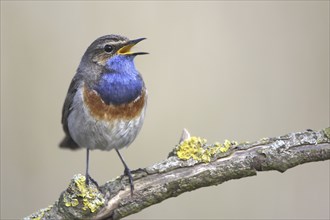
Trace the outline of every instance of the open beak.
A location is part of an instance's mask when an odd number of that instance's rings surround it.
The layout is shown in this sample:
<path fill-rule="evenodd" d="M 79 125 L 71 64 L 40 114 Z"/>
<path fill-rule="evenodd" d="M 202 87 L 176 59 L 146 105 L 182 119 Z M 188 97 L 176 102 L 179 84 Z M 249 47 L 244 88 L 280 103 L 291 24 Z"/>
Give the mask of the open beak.
<path fill-rule="evenodd" d="M 140 55 L 149 54 L 146 52 L 132 52 L 131 49 L 132 47 L 141 41 L 147 39 L 145 38 L 139 38 L 137 39 L 128 41 L 127 43 L 120 48 L 117 52 L 117 54 L 124 55 Z"/>

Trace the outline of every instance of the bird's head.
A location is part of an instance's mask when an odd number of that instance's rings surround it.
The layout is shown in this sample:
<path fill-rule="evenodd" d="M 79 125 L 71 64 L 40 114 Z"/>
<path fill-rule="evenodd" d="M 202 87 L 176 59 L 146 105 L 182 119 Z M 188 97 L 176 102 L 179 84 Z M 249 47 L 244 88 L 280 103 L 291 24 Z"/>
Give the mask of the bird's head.
<path fill-rule="evenodd" d="M 106 35 L 95 40 L 87 49 L 83 58 L 84 62 L 88 60 L 99 66 L 105 67 L 110 70 L 113 68 L 116 68 L 116 63 L 129 62 L 133 62 L 133 58 L 138 55 L 149 54 L 145 52 L 131 52 L 131 48 L 138 43 L 147 38 L 141 38 L 130 40 L 124 36 L 116 35 Z"/>
<path fill-rule="evenodd" d="M 138 55 L 149 54 L 145 52 L 135 52 L 131 51 L 132 47 L 138 43 L 147 38 L 140 38 L 131 40 L 126 37 L 118 35 L 105 35 L 95 40 L 87 49 L 83 56 L 77 71 L 79 77 L 92 87 L 94 87 L 93 85 L 99 81 L 102 76 L 106 73 L 118 73 L 122 75 L 126 73 L 136 75 L 137 73 L 133 61 L 134 57 Z"/>

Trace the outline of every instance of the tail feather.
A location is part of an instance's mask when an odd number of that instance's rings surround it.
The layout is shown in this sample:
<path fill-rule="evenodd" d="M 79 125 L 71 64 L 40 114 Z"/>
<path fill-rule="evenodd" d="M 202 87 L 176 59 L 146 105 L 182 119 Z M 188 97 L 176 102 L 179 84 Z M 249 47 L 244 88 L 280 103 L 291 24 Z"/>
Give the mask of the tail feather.
<path fill-rule="evenodd" d="M 67 148 L 73 150 L 79 149 L 80 148 L 79 146 L 70 136 L 66 135 L 62 141 L 61 141 L 59 145 L 61 149 L 62 148 Z"/>

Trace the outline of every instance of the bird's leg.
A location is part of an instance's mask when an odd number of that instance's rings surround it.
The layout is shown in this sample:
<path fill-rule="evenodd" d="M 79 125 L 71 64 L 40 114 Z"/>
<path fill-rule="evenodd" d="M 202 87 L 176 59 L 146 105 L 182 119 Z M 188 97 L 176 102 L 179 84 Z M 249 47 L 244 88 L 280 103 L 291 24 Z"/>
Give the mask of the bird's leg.
<path fill-rule="evenodd" d="M 86 185 L 90 185 L 89 184 L 91 180 L 93 184 L 94 183 L 98 188 L 98 185 L 96 181 L 92 178 L 91 177 L 89 174 L 89 148 L 87 148 L 86 153 Z"/>
<path fill-rule="evenodd" d="M 128 176 L 130 185 L 131 195 L 132 196 L 133 196 L 134 186 L 133 182 L 133 178 L 131 174 L 131 172 L 124 160 L 120 153 L 118 149 L 115 149 L 118 155 L 124 166 L 125 170 L 124 169 L 124 174 Z"/>
<path fill-rule="evenodd" d="M 89 148 L 86 148 L 86 185 L 89 185 Z"/>

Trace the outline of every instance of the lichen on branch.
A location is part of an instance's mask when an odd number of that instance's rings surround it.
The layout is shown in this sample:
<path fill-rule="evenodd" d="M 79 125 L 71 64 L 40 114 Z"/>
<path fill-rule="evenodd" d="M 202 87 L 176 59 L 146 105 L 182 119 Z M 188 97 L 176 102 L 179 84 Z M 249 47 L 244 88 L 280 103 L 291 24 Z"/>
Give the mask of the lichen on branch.
<path fill-rule="evenodd" d="M 222 144 L 218 142 L 215 143 L 210 145 L 207 144 L 207 140 L 203 138 L 192 136 L 194 137 L 190 137 L 185 140 L 183 140 L 180 144 L 176 146 L 170 155 L 176 155 L 179 159 L 183 160 L 187 160 L 191 159 L 195 160 L 199 162 L 209 163 L 210 162 L 216 158 L 221 154 L 227 152 L 230 148 L 235 146 L 239 144 L 235 141 L 231 141 L 227 140 Z"/>

